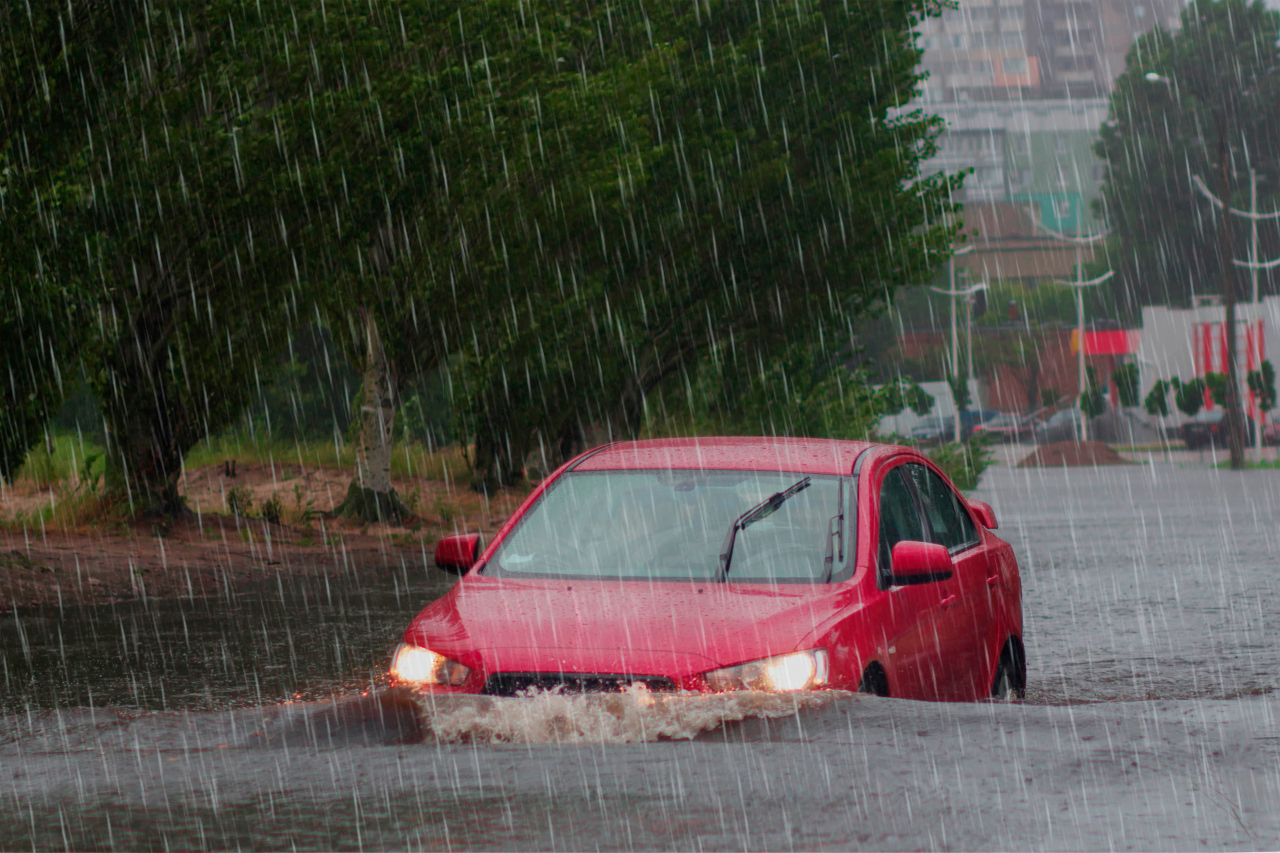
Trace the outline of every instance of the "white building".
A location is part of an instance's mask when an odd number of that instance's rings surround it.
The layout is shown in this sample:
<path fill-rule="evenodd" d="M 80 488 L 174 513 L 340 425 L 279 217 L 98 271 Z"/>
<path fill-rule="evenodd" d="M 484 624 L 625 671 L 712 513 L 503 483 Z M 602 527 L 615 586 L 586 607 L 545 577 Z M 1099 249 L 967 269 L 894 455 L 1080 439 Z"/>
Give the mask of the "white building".
<path fill-rule="evenodd" d="M 1226 373 L 1225 308 L 1220 304 L 1207 304 L 1191 309 L 1173 309 L 1162 306 L 1148 306 L 1143 309 L 1142 337 L 1137 350 L 1142 398 L 1146 397 L 1157 380 L 1176 378 L 1187 380 L 1213 372 Z M 1258 369 L 1261 360 L 1270 360 L 1274 366 L 1280 362 L 1280 296 L 1270 296 L 1257 303 L 1239 302 L 1236 306 L 1236 324 L 1237 364 L 1242 384 L 1247 371 Z M 1186 419 L 1173 404 L 1171 395 L 1169 424 L 1176 424 Z M 1246 387 L 1242 387 L 1247 416 L 1253 417 L 1252 401 Z"/>

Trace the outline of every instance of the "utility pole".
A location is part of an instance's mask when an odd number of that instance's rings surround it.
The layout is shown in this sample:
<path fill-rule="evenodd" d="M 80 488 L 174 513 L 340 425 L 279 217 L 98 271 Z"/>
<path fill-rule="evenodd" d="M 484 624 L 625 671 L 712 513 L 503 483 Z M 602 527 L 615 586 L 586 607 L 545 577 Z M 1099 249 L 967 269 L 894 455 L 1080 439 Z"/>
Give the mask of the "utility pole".
<path fill-rule="evenodd" d="M 972 244 L 953 251 L 949 260 L 949 289 L 945 291 L 937 288 L 929 288 L 935 292 L 949 294 L 950 298 L 950 329 L 951 333 L 950 376 L 951 381 L 955 381 L 958 377 L 959 362 L 957 321 L 955 297 L 964 293 L 957 292 L 955 282 L 955 257 L 973 252 L 975 248 Z M 958 444 L 961 440 L 960 410 L 957 404 L 954 420 L 954 441 Z"/>
<path fill-rule="evenodd" d="M 1075 245 L 1076 249 L 1076 282 L 1056 281 L 1060 285 L 1075 287 L 1077 291 L 1078 336 L 1078 389 L 1077 404 L 1081 413 L 1081 440 L 1088 440 L 1088 419 L 1084 412 L 1083 397 L 1086 392 L 1085 332 L 1084 327 L 1083 292 L 1084 287 L 1100 284 L 1111 278 L 1114 274 L 1112 270 L 1099 277 L 1087 282 L 1083 280 L 1083 247 L 1100 241 L 1108 237 L 1109 231 L 1104 231 L 1088 236 L 1068 236 L 1049 228 L 1038 221 L 1033 208 L 1030 212 L 1034 227 L 1044 231 L 1054 238 Z"/>
<path fill-rule="evenodd" d="M 1261 215 L 1257 210 L 1257 169 L 1250 168 L 1250 211 L 1243 211 L 1226 205 L 1230 193 L 1228 168 L 1225 164 L 1225 129 L 1220 134 L 1220 157 L 1224 158 L 1222 196 L 1215 195 L 1199 175 L 1194 175 L 1192 179 L 1197 190 L 1224 214 L 1221 238 L 1224 259 L 1230 257 L 1230 233 L 1226 212 L 1251 222 L 1251 242 L 1248 261 L 1231 258 L 1232 265 L 1249 269 L 1251 273 L 1253 304 L 1259 304 L 1258 272 L 1280 266 L 1280 259 L 1264 263 L 1258 260 L 1258 221 L 1280 219 L 1280 210 Z M 1243 408 L 1240 404 L 1240 382 L 1237 363 L 1234 282 L 1228 267 L 1224 271 L 1224 329 L 1227 342 L 1227 354 L 1228 400 L 1223 402 L 1227 409 L 1232 468 L 1243 468 L 1244 418 Z M 1255 444 L 1261 459 L 1262 415 L 1260 409 L 1256 414 Z"/>

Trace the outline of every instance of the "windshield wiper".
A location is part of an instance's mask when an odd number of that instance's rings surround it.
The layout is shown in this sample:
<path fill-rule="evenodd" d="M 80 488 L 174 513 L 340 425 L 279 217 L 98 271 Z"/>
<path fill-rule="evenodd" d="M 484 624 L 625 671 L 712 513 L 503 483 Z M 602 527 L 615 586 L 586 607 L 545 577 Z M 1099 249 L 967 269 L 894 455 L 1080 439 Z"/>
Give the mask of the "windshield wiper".
<path fill-rule="evenodd" d="M 788 488 L 775 494 L 748 510 L 734 521 L 726 536 L 720 557 L 720 573 L 722 581 L 727 579 L 737 534 L 750 525 L 772 514 L 790 498 L 811 485 L 811 477 L 807 476 Z"/>

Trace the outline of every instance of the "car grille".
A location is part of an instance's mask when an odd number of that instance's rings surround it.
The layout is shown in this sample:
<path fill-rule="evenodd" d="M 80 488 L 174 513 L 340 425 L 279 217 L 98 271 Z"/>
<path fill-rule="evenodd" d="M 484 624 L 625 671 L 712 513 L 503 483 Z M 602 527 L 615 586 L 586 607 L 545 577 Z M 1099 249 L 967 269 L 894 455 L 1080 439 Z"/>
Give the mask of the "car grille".
<path fill-rule="evenodd" d="M 489 677 L 484 688 L 485 695 L 512 696 L 530 688 L 549 691 L 561 688 L 567 693 L 587 693 L 618 692 L 637 682 L 644 684 L 652 692 L 676 692 L 677 686 L 670 678 L 659 676 L 585 673 L 511 672 L 494 674 Z"/>

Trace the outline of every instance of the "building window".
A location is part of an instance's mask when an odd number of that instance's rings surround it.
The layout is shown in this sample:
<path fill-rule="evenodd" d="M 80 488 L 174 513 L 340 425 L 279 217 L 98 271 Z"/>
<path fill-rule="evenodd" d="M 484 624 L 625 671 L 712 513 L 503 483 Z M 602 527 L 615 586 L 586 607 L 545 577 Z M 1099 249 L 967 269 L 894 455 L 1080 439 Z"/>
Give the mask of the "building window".
<path fill-rule="evenodd" d="M 1014 147 L 1015 153 L 1022 154 L 1027 153 L 1028 147 L 1028 142 L 1027 137 L 1024 135 L 1015 137 L 1014 142 Z"/>
<path fill-rule="evenodd" d="M 973 62 L 973 67 L 974 73 L 990 73 L 993 69 L 991 60 L 977 60 Z"/>
<path fill-rule="evenodd" d="M 1056 134 L 1054 142 L 1054 150 L 1058 153 L 1066 153 L 1069 149 L 1067 134 Z"/>
<path fill-rule="evenodd" d="M 1020 185 L 1025 187 L 1029 187 L 1032 184 L 1033 178 L 1031 170 L 1025 169 L 1018 173 Z"/>
<path fill-rule="evenodd" d="M 1056 202 L 1055 203 L 1055 212 L 1058 219 L 1064 219 L 1070 217 L 1072 213 L 1072 205 L 1070 200 L 1061 200 Z"/>
<path fill-rule="evenodd" d="M 1022 58 L 1008 58 L 1001 60 L 1002 70 L 1004 74 L 1019 75 L 1027 73 L 1027 61 L 1025 57 Z"/>

